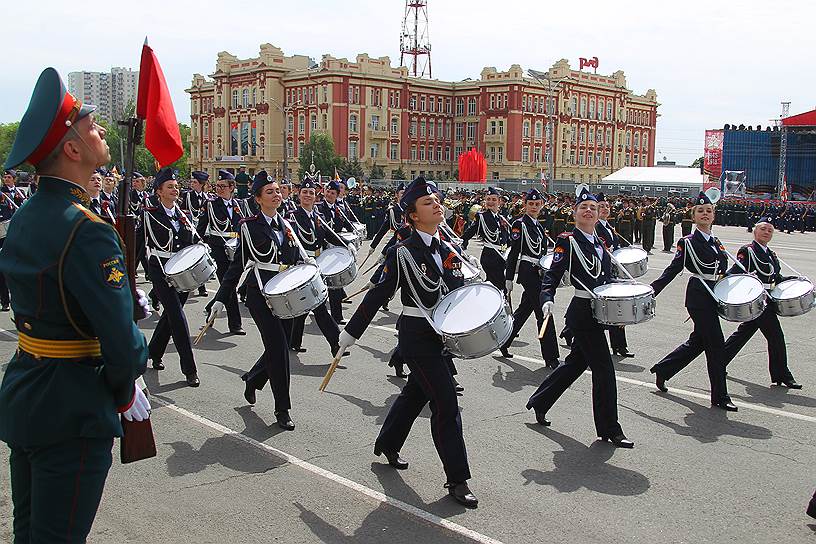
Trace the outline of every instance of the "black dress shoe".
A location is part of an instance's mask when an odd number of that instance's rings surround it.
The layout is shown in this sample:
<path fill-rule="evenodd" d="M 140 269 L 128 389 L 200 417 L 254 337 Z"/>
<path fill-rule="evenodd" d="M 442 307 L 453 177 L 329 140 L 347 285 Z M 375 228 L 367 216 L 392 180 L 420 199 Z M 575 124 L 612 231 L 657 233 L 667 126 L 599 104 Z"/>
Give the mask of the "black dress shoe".
<path fill-rule="evenodd" d="M 806 510 L 807 515 L 808 515 L 813 518 L 816 518 L 816 493 L 814 493 L 813 497 L 812 497 Z"/>
<path fill-rule="evenodd" d="M 342 320 L 337 321 L 337 324 L 340 325 L 344 325 L 348 322 L 344 319 L 340 319 Z"/>
<path fill-rule="evenodd" d="M 613 350 L 613 354 L 626 358 L 634 358 L 635 356 L 633 353 L 629 352 L 627 348 L 623 348 L 619 349 Z"/>
<path fill-rule="evenodd" d="M 634 447 L 634 443 L 630 440 L 622 433 L 612 436 L 604 436 L 600 437 L 601 440 L 606 441 L 610 441 L 613 445 L 617 447 L 630 449 Z"/>
<path fill-rule="evenodd" d="M 297 353 L 303 353 L 307 351 L 306 348 L 300 347 L 301 346 L 297 347 L 292 346 L 291 345 L 290 350 Z"/>
<path fill-rule="evenodd" d="M 289 415 L 288 411 L 281 411 L 279 412 L 275 412 L 275 418 L 276 416 L 278 426 L 283 430 L 292 431 L 295 429 L 295 426 Z"/>
<path fill-rule="evenodd" d="M 3 312 L 7 312 L 11 310 L 10 309 L 9 304 L 3 304 L 0 308 Z"/>
<path fill-rule="evenodd" d="M 400 378 L 406 378 L 409 376 L 405 373 L 404 369 L 404 365 L 399 364 L 401 365 L 394 365 L 395 373 L 396 376 Z"/>
<path fill-rule="evenodd" d="M 205 297 L 205 299 L 208 295 L 206 288 L 202 287 L 203 288 L 199 289 L 198 294 L 199 297 Z"/>
<path fill-rule="evenodd" d="M 452 377 L 452 379 L 455 389 L 456 392 L 463 392 L 465 389 L 456 379 Z"/>
<path fill-rule="evenodd" d="M 734 405 L 731 401 L 721 401 L 717 402 L 712 402 L 712 407 L 717 407 L 724 410 L 734 412 L 738 411 L 738 407 Z"/>
<path fill-rule="evenodd" d="M 186 375 L 186 382 L 189 387 L 199 387 L 200 383 L 200 381 L 198 377 L 196 372 L 193 372 L 193 373 Z"/>
<path fill-rule="evenodd" d="M 668 392 L 668 388 L 665 384 L 665 378 L 659 374 L 654 366 L 650 370 L 651 373 L 655 374 L 655 383 L 658 390 L 662 392 Z"/>
<path fill-rule="evenodd" d="M 374 454 L 378 456 L 382 454 L 384 455 L 388 461 L 389 465 L 399 470 L 406 470 L 409 466 L 408 462 L 401 458 L 398 452 L 380 450 L 379 448 L 375 447 Z"/>
<path fill-rule="evenodd" d="M 546 412 L 535 409 L 536 422 L 541 425 L 547 427 L 551 426 L 551 422 L 546 417 Z"/>
<path fill-rule="evenodd" d="M 237 328 L 239 329 L 230 329 L 230 333 L 234 335 L 237 335 L 242 336 L 247 334 L 245 330 L 241 328 Z"/>
<path fill-rule="evenodd" d="M 461 504 L 469 508 L 476 508 L 478 504 L 478 500 L 470 490 L 466 482 L 462 482 L 458 483 L 446 483 L 445 486 L 448 490 L 449 494 L 454 497 L 455 500 Z"/>
<path fill-rule="evenodd" d="M 547 368 L 554 369 L 558 367 L 560 363 L 558 359 L 549 359 L 551 360 L 546 360 L 545 363 Z"/>
<path fill-rule="evenodd" d="M 250 384 L 246 382 L 245 387 L 244 396 L 247 402 L 251 405 L 256 405 L 256 389 Z"/>
<path fill-rule="evenodd" d="M 507 348 L 501 347 L 500 350 L 502 357 L 507 358 L 512 358 L 513 356 L 508 350 Z"/>
<path fill-rule="evenodd" d="M 802 389 L 803 386 L 795 381 L 794 378 L 790 380 L 786 380 L 776 381 L 773 385 L 780 386 L 784 385 L 784 386 L 790 389 L 798 389 L 796 390 Z"/>
<path fill-rule="evenodd" d="M 163 370 L 165 369 L 165 365 L 163 363 L 161 359 L 153 359 L 152 362 L 152 368 L 156 370 Z"/>

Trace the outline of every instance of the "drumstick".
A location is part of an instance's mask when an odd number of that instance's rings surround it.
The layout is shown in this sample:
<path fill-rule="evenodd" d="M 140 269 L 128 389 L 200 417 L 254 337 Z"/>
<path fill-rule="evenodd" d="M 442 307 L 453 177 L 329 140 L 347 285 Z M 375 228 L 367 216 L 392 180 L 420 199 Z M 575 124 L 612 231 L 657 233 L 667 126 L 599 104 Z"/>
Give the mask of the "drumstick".
<path fill-rule="evenodd" d="M 545 331 L 552 314 L 548 313 L 546 317 L 545 317 L 539 332 L 538 338 L 541 339 L 544 337 Z"/>
<path fill-rule="evenodd" d="M 360 268 L 362 268 L 373 253 L 373 250 L 366 255 L 366 256 L 364 260 L 360 265 Z"/>
<path fill-rule="evenodd" d="M 377 262 L 379 263 L 376 263 L 370 267 L 365 271 L 363 272 L 364 276 L 366 274 L 378 266 L 381 263 Z"/>
<path fill-rule="evenodd" d="M 213 318 L 207 321 L 205 325 L 196 337 L 194 341 L 194 345 L 196 345 L 202 340 L 209 328 L 213 325 L 215 320 L 215 315 Z"/>
<path fill-rule="evenodd" d="M 320 386 L 319 387 L 319 391 L 324 392 L 326 387 L 328 384 L 340 361 L 342 357 L 343 349 L 342 346 L 338 351 L 337 355 L 334 358 Z"/>
<path fill-rule="evenodd" d="M 342 302 L 348 301 L 354 297 L 370 289 L 370 285 L 366 285 L 366 286 L 354 293 L 350 295 L 349 295 L 342 300 Z"/>

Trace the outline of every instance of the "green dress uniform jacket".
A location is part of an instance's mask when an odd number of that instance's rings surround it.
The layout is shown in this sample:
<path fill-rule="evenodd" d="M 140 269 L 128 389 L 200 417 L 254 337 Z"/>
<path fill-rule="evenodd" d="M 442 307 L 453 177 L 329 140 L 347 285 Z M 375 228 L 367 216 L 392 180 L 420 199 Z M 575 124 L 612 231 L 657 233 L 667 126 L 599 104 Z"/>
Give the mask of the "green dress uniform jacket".
<path fill-rule="evenodd" d="M 134 397 L 134 380 L 145 371 L 147 354 L 145 338 L 133 321 L 133 302 L 129 288 L 122 248 L 116 230 L 83 207 L 88 195 L 81 187 L 63 179 L 42 176 L 38 192 L 20 208 L 11 221 L 6 242 L 0 257 L 0 270 L 8 280 L 20 346 L 8 365 L 0 390 L 0 440 L 19 448 L 39 447 L 78 438 L 109 438 L 123 435 L 118 411 L 126 410 Z M 89 344 L 98 346 L 95 353 L 87 353 Z"/>

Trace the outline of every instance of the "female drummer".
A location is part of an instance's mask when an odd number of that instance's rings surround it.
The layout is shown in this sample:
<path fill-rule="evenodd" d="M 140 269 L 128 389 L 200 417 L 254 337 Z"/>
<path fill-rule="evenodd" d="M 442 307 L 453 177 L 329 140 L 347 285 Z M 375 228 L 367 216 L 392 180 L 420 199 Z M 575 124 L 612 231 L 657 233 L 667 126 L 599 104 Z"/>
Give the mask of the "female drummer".
<path fill-rule="evenodd" d="M 585 185 L 578 196 L 573 214 L 575 221 L 573 232 L 560 234 L 555 245 L 552 266 L 545 274 L 541 284 L 540 301 L 544 315 L 552 314 L 554 296 L 564 274 L 569 272 L 571 282 L 575 289 L 573 297 L 566 311 L 566 324 L 571 330 L 574 337 L 571 352 L 565 359 L 543 382 L 529 400 L 526 407 L 535 410 L 537 423 L 549 427 L 550 422 L 546 417 L 547 412 L 572 383 L 590 366 L 592 373 L 592 392 L 594 421 L 598 438 L 610 441 L 617 447 L 632 448 L 635 444 L 625 436 L 618 421 L 615 373 L 604 331 L 606 327 L 596 320 L 591 305 L 591 291 L 600 286 L 611 282 L 611 258 L 602 241 L 595 233 L 594 228 L 598 218 L 598 202 Z"/>
<path fill-rule="evenodd" d="M 294 265 L 305 258 L 296 242 L 291 229 L 278 212 L 282 199 L 278 183 L 263 170 L 255 175 L 252 185 L 252 194 L 261 211 L 256 215 L 245 218 L 240 224 L 239 233 L 240 244 L 233 261 L 224 275 L 208 317 L 209 322 L 223 311 L 238 286 L 246 285 L 247 294 L 246 305 L 261 334 L 264 351 L 252 369 L 241 377 L 246 382 L 244 396 L 251 405 L 256 402 L 256 391 L 262 389 L 268 378 L 274 396 L 276 421 L 283 430 L 294 430 L 295 426 L 289 415 L 291 405 L 289 393 L 290 374 L 288 342 L 281 319 L 273 314 L 266 302 L 263 293 L 264 285 L 285 266 Z"/>
<path fill-rule="evenodd" d="M 163 311 L 148 346 L 153 368 L 162 371 L 165 367 L 162 360 L 171 335 L 180 359 L 181 369 L 185 376 L 187 385 L 191 387 L 198 387 L 200 383 L 190 341 L 189 327 L 183 309 L 189 294 L 179 292 L 167 282 L 164 266 L 169 258 L 176 252 L 193 243 L 193 234 L 186 217 L 179 209 L 176 203 L 179 193 L 178 181 L 172 169 L 165 167 L 158 172 L 154 180 L 154 189 L 159 201 L 155 208 L 145 204 L 143 223 L 147 252 L 149 256 L 147 273 L 153 285 L 153 292 L 161 303 Z"/>
<path fill-rule="evenodd" d="M 719 240 L 711 234 L 711 226 L 714 220 L 715 210 L 714 204 L 705 193 L 701 192 L 691 210 L 691 218 L 696 228 L 693 233 L 680 239 L 673 260 L 658 279 L 651 284 L 656 296 L 685 268 L 692 274 L 686 288 L 685 305 L 694 325 L 693 331 L 687 340 L 650 369 L 656 377 L 656 387 L 663 392 L 669 391 L 665 383 L 705 351 L 711 390 L 711 405 L 729 411 L 737 411 L 737 407 L 732 403 L 727 391 L 725 364 L 724 339 L 718 315 L 717 303 L 712 294 L 716 281 L 726 274 L 728 261 L 724 248 Z"/>
<path fill-rule="evenodd" d="M 406 217 L 415 229 L 408 239 L 389 249 L 379 282 L 370 290 L 340 336 L 340 347 L 345 350 L 361 337 L 382 304 L 400 288 L 403 308 L 398 334 L 398 348 L 402 357 L 411 370 L 406 385 L 391 407 L 374 446 L 375 455 L 384 454 L 390 465 L 398 469 L 406 469 L 409 464 L 398 455 L 414 422 L 426 404 L 430 402 L 432 437 L 447 477 L 445 486 L 458 502 L 468 507 L 476 507 L 479 501 L 469 490 L 467 482 L 471 477 L 467 458 L 454 382 L 449 367 L 444 361 L 442 339 L 427 319 L 434 307 L 448 291 L 463 285 L 462 263 L 449 246 L 440 243 L 438 225 L 445 219 L 435 183 L 418 176 L 406 189 L 401 202 Z"/>
<path fill-rule="evenodd" d="M 768 343 L 769 369 L 772 383 L 778 386 L 785 386 L 792 389 L 802 389 L 801 385 L 797 383 L 788 367 L 785 340 L 776 311 L 776 305 L 769 297 L 767 307 L 757 319 L 741 323 L 733 334 L 729 337 L 724 346 L 724 363 L 726 367 L 759 329 Z M 744 270 L 757 275 L 769 292 L 778 283 L 790 278 L 782 277 L 780 263 L 777 256 L 768 246 L 774 234 L 774 227 L 769 217 L 761 217 L 753 227 L 754 242 L 740 247 L 736 257 L 742 266 L 742 269 L 735 263 L 729 273 L 740 273 Z"/>

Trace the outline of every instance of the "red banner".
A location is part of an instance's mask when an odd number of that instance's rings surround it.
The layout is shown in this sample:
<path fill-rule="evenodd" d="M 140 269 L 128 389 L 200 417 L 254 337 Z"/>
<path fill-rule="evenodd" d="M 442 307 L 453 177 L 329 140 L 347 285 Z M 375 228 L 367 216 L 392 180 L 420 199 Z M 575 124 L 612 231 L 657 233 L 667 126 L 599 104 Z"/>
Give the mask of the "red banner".
<path fill-rule="evenodd" d="M 705 135 L 704 160 L 704 172 L 707 176 L 707 180 L 704 183 L 704 190 L 710 187 L 715 187 L 720 189 L 720 180 L 722 172 L 722 158 L 724 134 L 724 130 L 706 130 Z"/>

